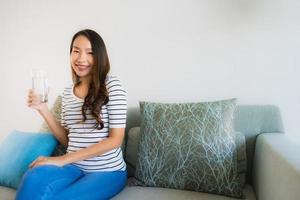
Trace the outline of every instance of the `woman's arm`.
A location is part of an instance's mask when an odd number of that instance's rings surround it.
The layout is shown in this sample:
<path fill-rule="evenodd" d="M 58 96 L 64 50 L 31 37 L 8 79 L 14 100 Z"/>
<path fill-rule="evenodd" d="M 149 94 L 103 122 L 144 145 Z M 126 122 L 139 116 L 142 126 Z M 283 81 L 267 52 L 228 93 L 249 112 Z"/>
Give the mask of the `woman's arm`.
<path fill-rule="evenodd" d="M 114 129 L 110 129 L 109 137 L 108 138 L 101 141 L 96 144 L 90 146 L 86 148 L 79 150 L 79 151 L 66 154 L 62 157 L 64 157 L 65 164 L 67 164 L 83 160 L 100 155 L 101 155 L 109 151 L 119 147 L 122 145 L 123 140 L 125 133 L 125 129 L 123 128 L 112 128 Z"/>
<path fill-rule="evenodd" d="M 68 143 L 68 138 L 67 136 L 68 130 L 64 129 L 64 127 L 57 121 L 56 120 L 53 115 L 47 107 L 46 109 L 40 110 L 39 111 L 39 112 L 44 119 L 50 129 L 52 133 L 55 137 L 63 146 L 67 147 Z"/>
<path fill-rule="evenodd" d="M 112 128 L 109 133 L 109 137 L 108 138 L 101 141 L 86 148 L 84 148 L 76 152 L 67 153 L 67 154 L 61 156 L 55 157 L 40 157 L 30 164 L 30 167 L 35 167 L 40 165 L 51 164 L 61 166 L 83 160 L 97 156 L 105 153 L 121 146 L 124 138 L 125 132 L 125 128 Z"/>
<path fill-rule="evenodd" d="M 68 144 L 67 129 L 66 131 L 62 125 L 58 122 L 56 120 L 48 108 L 47 104 L 41 102 L 39 97 L 31 90 L 30 89 L 28 96 L 28 101 L 27 99 L 28 106 L 38 111 L 44 119 L 46 122 L 51 131 L 54 136 L 62 145 L 67 146 Z"/>

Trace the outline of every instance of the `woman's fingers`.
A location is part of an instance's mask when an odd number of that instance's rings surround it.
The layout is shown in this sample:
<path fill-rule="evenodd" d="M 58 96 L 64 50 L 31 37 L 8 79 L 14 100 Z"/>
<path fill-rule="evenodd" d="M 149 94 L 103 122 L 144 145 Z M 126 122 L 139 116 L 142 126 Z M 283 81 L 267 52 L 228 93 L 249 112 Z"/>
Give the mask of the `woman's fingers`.
<path fill-rule="evenodd" d="M 29 168 L 35 167 L 34 166 L 39 159 L 39 157 L 32 162 L 31 163 L 29 166 Z"/>
<path fill-rule="evenodd" d="M 29 168 L 32 168 L 34 165 L 36 161 L 35 159 L 34 161 L 30 163 Z"/>
<path fill-rule="evenodd" d="M 33 96 L 31 99 L 32 103 L 37 104 L 41 103 L 40 102 L 40 100 L 38 96 Z"/>
<path fill-rule="evenodd" d="M 39 161 L 40 162 L 44 160 L 46 159 L 42 156 L 40 156 L 32 162 L 29 166 L 29 168 L 32 168 L 39 165 Z"/>
<path fill-rule="evenodd" d="M 33 90 L 29 90 L 28 94 L 28 98 L 32 97 L 37 96 L 34 92 Z"/>
<path fill-rule="evenodd" d="M 30 89 L 28 95 L 27 101 L 27 105 L 30 107 L 33 105 L 37 105 L 41 103 L 40 98 L 37 94 L 36 95 L 32 89 Z"/>
<path fill-rule="evenodd" d="M 29 90 L 27 98 L 27 103 L 33 102 L 32 101 L 32 99 L 34 95 L 32 90 Z"/>
<path fill-rule="evenodd" d="M 33 90 L 29 90 L 27 98 L 27 106 L 36 110 L 40 110 L 39 111 L 43 109 L 47 109 L 47 104 L 42 102 L 41 100 L 41 98 L 42 100 L 41 95 L 34 93 L 34 91 Z"/>

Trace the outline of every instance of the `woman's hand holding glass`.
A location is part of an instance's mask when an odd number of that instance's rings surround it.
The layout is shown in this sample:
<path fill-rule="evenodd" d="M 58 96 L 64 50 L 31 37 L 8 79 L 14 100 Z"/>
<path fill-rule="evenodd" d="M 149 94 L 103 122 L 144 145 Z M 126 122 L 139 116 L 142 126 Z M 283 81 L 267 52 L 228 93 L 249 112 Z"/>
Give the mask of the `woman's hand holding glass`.
<path fill-rule="evenodd" d="M 48 79 L 44 70 L 38 69 L 32 69 L 31 72 L 32 85 L 32 89 L 30 91 L 29 89 L 27 104 L 28 102 L 28 106 L 35 109 L 39 111 L 41 111 L 46 108 L 47 108 L 47 104 L 46 103 L 48 100 L 49 87 L 48 84 Z"/>
<path fill-rule="evenodd" d="M 27 103 L 28 107 L 30 107 L 39 111 L 41 111 L 48 108 L 46 102 L 42 102 L 41 97 L 40 99 L 40 95 L 36 94 L 32 89 L 30 89 L 28 95 Z"/>

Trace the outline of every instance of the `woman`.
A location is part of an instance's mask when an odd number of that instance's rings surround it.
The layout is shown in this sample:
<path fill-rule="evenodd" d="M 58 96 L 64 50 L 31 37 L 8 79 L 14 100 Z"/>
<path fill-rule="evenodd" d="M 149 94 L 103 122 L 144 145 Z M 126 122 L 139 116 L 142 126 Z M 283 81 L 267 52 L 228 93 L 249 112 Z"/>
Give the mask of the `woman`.
<path fill-rule="evenodd" d="M 31 90 L 28 96 L 28 106 L 37 110 L 47 123 L 53 134 L 59 142 L 67 147 L 67 152 L 65 155 L 56 157 L 40 157 L 30 164 L 30 168 L 25 174 L 17 192 L 16 200 L 47 200 L 66 200 L 70 199 L 87 200 L 109 199 L 117 194 L 125 187 L 127 179 L 126 165 L 123 158 L 121 147 L 123 141 L 125 129 L 127 105 L 126 94 L 117 78 L 109 75 L 110 65 L 105 45 L 101 37 L 94 31 L 86 29 L 78 32 L 73 37 L 70 48 L 70 56 L 73 82 L 72 86 L 65 88 L 62 99 L 62 104 L 61 123 L 58 123 L 50 112 L 46 104 L 41 102 L 38 96 Z"/>

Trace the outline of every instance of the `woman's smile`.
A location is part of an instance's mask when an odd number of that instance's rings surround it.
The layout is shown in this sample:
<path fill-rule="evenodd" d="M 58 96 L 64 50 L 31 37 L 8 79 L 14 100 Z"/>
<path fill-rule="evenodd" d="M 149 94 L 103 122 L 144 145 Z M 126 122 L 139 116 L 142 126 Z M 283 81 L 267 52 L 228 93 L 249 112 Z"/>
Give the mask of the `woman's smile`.
<path fill-rule="evenodd" d="M 81 72 L 86 70 L 90 68 L 92 66 L 88 65 L 80 64 L 75 64 L 76 68 L 80 71 L 81 71 Z"/>

